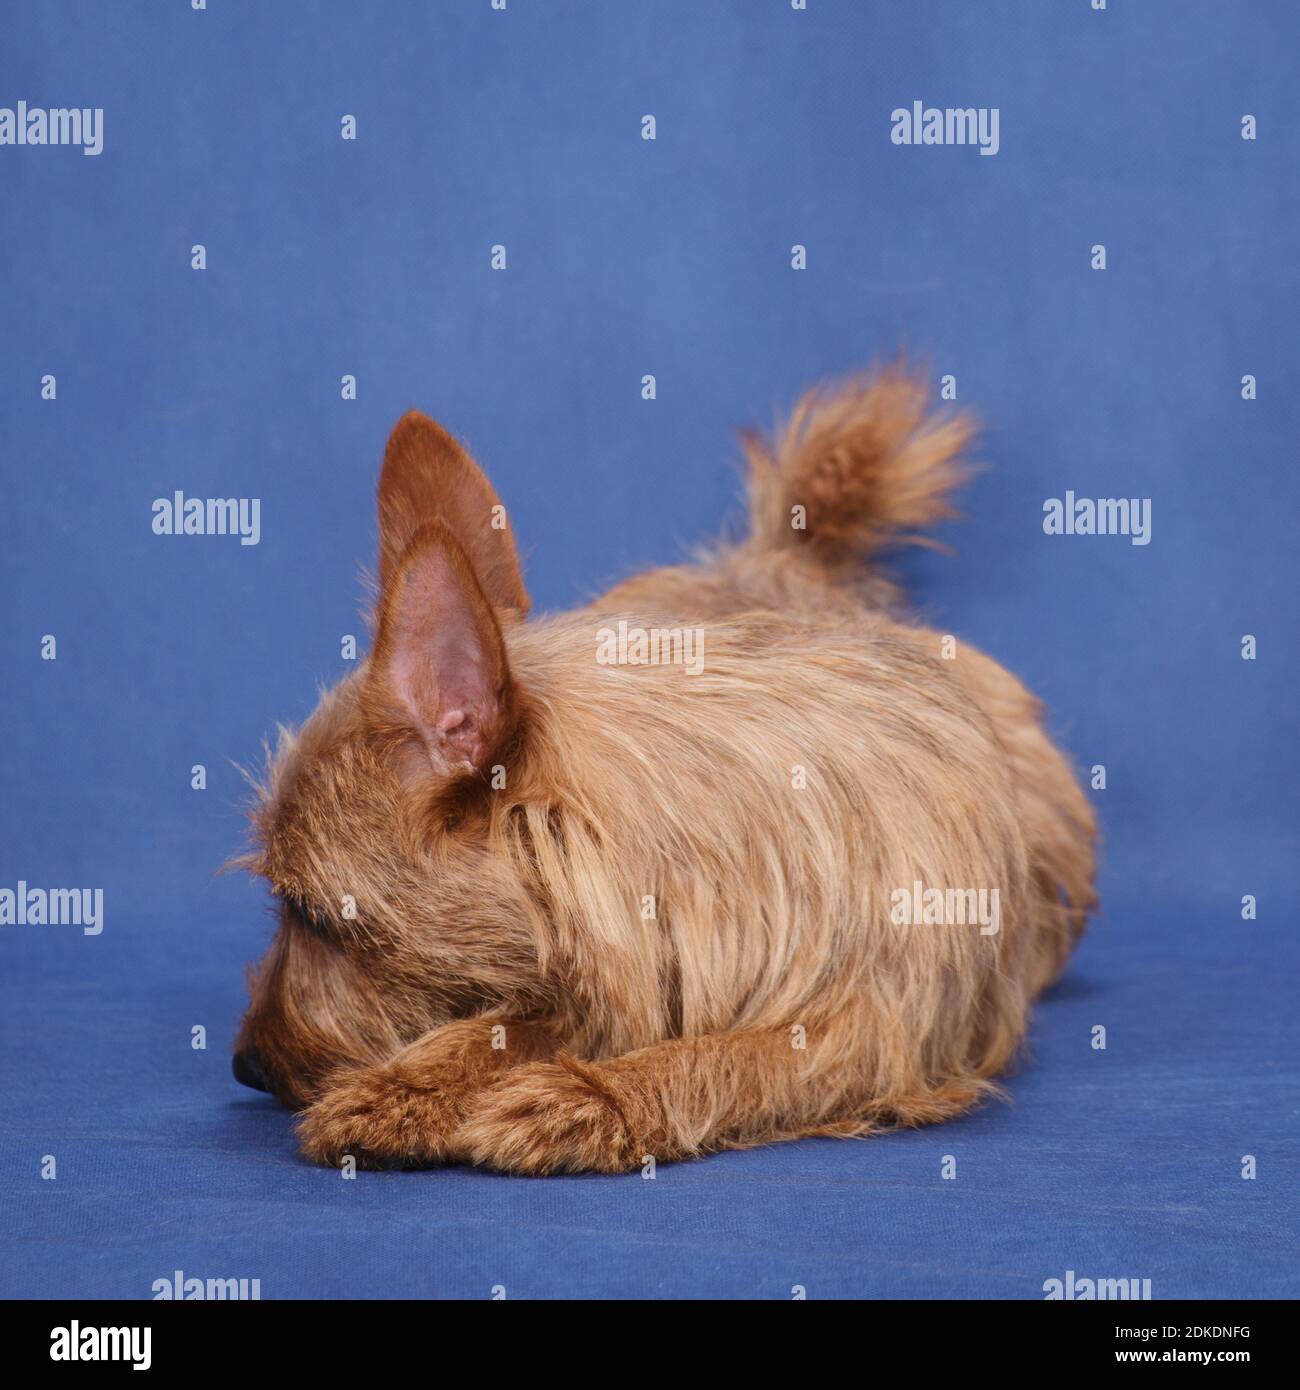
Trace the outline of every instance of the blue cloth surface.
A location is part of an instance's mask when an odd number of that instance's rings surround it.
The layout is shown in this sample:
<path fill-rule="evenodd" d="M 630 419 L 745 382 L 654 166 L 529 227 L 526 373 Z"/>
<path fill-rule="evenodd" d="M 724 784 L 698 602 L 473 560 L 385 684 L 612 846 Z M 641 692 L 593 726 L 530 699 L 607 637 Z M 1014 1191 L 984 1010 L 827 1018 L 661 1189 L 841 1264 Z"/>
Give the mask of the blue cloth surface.
<path fill-rule="evenodd" d="M 145 1297 L 171 1276 L 259 1279 L 262 1297 L 606 1296 L 1039 1298 L 1052 1277 L 1150 1278 L 1154 1297 L 1296 1296 L 1300 1160 L 1297 997 L 1296 348 L 1300 142 L 1293 74 L 1300 10 L 1287 2 L 933 3 L 756 2 L 308 4 L 110 5 L 85 1 L 6 13 L 0 106 L 102 107 L 104 150 L 0 146 L 0 454 L 4 467 L 0 886 L 102 886 L 104 927 L 0 926 L 0 1295 Z M 801 389 L 905 345 L 986 423 L 951 556 L 914 553 L 899 565 L 926 620 L 984 647 L 1034 687 L 1080 768 L 1104 765 L 1102 910 L 1061 986 L 1040 1005 L 1009 1099 L 947 1126 L 859 1142 L 815 1140 L 660 1168 L 656 1176 L 519 1179 L 459 1168 L 346 1179 L 297 1158 L 290 1114 L 231 1079 L 228 1049 L 244 1003 L 242 972 L 270 939 L 265 892 L 219 866 L 243 841 L 241 764 L 344 670 L 342 636 L 364 637 L 358 567 L 373 562 L 375 465 L 390 424 L 418 404 L 470 443 L 511 509 L 536 607 L 559 609 L 640 568 L 673 560 L 738 515 L 733 425 L 766 422 Z M 175 493 L 261 499 L 261 541 L 153 535 L 151 503 Z M 1076 495 L 1151 498 L 1151 541 L 1043 534 L 1043 500 Z M 999 151 L 891 143 L 891 111 L 913 104 L 999 109 Z"/>

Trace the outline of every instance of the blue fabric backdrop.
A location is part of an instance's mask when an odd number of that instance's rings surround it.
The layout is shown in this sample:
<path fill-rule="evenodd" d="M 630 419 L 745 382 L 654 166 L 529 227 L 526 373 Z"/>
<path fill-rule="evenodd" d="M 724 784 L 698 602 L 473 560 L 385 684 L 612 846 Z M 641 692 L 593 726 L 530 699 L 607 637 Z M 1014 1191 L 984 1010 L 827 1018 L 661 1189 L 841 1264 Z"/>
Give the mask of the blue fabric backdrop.
<path fill-rule="evenodd" d="M 259 1278 L 263 1297 L 567 1295 L 1040 1297 L 1053 1276 L 1149 1277 L 1158 1297 L 1297 1294 L 1296 542 L 1298 132 L 1295 5 L 1194 0 L 887 3 L 665 0 L 352 4 L 173 2 L 11 6 L 0 45 L 0 105 L 103 107 L 103 153 L 0 145 L 0 448 L 4 463 L 0 886 L 102 886 L 105 928 L 0 926 L 2 1293 L 143 1297 L 170 1275 Z M 657 1177 L 520 1180 L 462 1169 L 341 1179 L 296 1157 L 289 1113 L 231 1080 L 228 1048 L 244 1002 L 242 972 L 270 937 L 262 890 L 214 870 L 242 841 L 240 763 L 342 671 L 341 635 L 361 633 L 358 568 L 374 556 L 372 493 L 381 444 L 400 411 L 419 404 L 469 441 L 511 508 L 537 607 L 561 608 L 638 568 L 671 560 L 737 513 L 734 425 L 767 421 L 801 388 L 902 345 L 924 358 L 987 423 L 953 558 L 921 553 L 902 565 L 923 614 L 993 653 L 1038 690 L 1079 766 L 1105 765 L 1103 911 L 1062 986 L 1037 1011 L 1029 1061 L 1000 1104 L 950 1126 L 860 1143 L 817 1140 L 660 1169 Z M 155 536 L 150 504 L 175 492 L 261 498 L 261 543 Z M 1152 541 L 1044 535 L 1041 504 L 1065 494 L 1152 498 Z M 1000 150 L 892 144 L 889 113 L 914 102 L 999 109 Z"/>

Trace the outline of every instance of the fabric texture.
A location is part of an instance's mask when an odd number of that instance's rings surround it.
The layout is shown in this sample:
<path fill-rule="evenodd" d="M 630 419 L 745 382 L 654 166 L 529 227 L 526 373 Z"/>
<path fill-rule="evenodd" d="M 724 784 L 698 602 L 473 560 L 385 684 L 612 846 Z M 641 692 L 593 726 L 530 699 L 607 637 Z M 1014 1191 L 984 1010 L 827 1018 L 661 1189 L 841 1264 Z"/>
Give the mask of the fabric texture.
<path fill-rule="evenodd" d="M 0 454 L 4 458 L 1 887 L 102 887 L 102 927 L 0 925 L 0 1295 L 148 1298 L 161 1278 L 257 1278 L 262 1296 L 399 1297 L 1042 1297 L 1051 1278 L 1150 1278 L 1154 1298 L 1297 1296 L 1297 1043 L 1297 397 L 1294 390 L 1300 142 L 1293 71 L 1300 11 L 1289 3 L 1030 3 L 660 0 L 615 5 L 448 3 L 111 6 L 83 1 L 6 13 L 0 106 L 103 108 L 102 152 L 0 143 Z M 297 1157 L 290 1114 L 231 1079 L 229 1046 L 271 925 L 263 888 L 217 868 L 242 845 L 242 777 L 277 721 L 298 722 L 366 641 L 359 569 L 374 562 L 373 486 L 386 431 L 417 405 L 469 443 L 509 507 L 536 608 L 558 610 L 641 568 L 674 560 L 740 516 L 734 425 L 766 424 L 803 389 L 905 347 L 985 422 L 950 555 L 913 552 L 897 565 L 926 621 L 982 647 L 1028 683 L 1087 781 L 1103 827 L 1101 910 L 1063 983 L 1036 1010 L 1027 1058 L 1000 1102 L 948 1126 L 859 1141 L 803 1141 L 617 1177 L 510 1178 L 462 1168 L 343 1178 Z M 154 534 L 154 501 L 185 496 L 260 499 L 259 539 Z M 1045 534 L 1044 502 L 1075 496 L 1150 499 L 1150 538 Z M 998 109 L 998 148 L 894 143 L 892 113 L 914 106 Z"/>

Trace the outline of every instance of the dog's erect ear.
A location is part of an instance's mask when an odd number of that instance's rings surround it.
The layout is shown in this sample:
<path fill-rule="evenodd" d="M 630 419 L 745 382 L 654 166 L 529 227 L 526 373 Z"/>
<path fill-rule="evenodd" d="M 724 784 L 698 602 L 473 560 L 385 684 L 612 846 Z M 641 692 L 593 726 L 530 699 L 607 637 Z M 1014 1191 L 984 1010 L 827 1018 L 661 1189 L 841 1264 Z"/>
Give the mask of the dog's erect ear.
<path fill-rule="evenodd" d="M 529 607 L 514 542 L 499 496 L 465 449 L 442 427 L 418 411 L 410 411 L 398 422 L 387 444 L 379 484 L 380 559 L 379 563 L 381 596 L 386 593 L 413 535 L 429 522 L 442 521 L 469 559 L 483 595 L 496 607 L 516 610 L 522 616 Z"/>
<path fill-rule="evenodd" d="M 369 678 L 375 699 L 396 719 L 414 729 L 423 740 L 435 769 L 443 774 L 482 769 L 515 724 L 515 697 L 497 617 L 463 548 L 446 524 L 437 520 L 418 529 L 384 587 Z"/>

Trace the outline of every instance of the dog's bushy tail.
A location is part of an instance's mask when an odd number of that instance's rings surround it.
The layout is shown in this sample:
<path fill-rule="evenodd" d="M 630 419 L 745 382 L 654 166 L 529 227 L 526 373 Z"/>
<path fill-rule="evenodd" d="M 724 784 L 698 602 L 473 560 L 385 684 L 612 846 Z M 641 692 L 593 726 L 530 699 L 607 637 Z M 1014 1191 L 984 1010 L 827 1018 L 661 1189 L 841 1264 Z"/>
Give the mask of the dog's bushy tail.
<path fill-rule="evenodd" d="M 929 387 L 916 372 L 898 362 L 837 384 L 808 392 L 770 439 L 750 432 L 741 436 L 749 468 L 752 549 L 800 551 L 832 570 L 870 558 L 887 547 L 908 543 L 933 544 L 920 529 L 955 514 L 946 497 L 967 475 L 960 456 L 975 432 L 969 416 L 933 414 L 929 406 Z"/>

